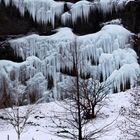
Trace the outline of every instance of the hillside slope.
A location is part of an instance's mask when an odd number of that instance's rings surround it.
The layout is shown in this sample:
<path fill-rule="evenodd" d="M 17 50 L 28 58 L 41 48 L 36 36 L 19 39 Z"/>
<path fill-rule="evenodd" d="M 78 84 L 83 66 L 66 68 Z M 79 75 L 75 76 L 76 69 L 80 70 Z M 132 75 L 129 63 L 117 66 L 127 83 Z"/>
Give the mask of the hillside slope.
<path fill-rule="evenodd" d="M 107 103 L 102 109 L 98 115 L 96 119 L 91 121 L 89 126 L 88 129 L 93 131 L 95 128 L 95 131 L 98 127 L 101 128 L 110 123 L 113 122 L 109 127 L 108 131 L 102 134 L 100 138 L 97 138 L 97 140 L 120 140 L 121 137 L 122 139 L 123 140 L 127 140 L 127 136 L 125 138 L 118 127 L 120 125 L 121 121 L 125 119 L 123 115 L 120 114 L 121 110 L 121 109 L 129 107 L 130 103 L 130 92 L 133 92 L 129 90 L 130 91 L 125 92 L 121 92 L 116 94 L 111 94 L 108 96 Z M 49 127 L 53 124 L 50 118 L 54 111 L 61 112 L 63 112 L 63 108 L 59 106 L 59 102 L 51 102 L 53 103 L 48 103 L 40 104 L 35 106 L 34 114 L 29 118 L 28 125 L 26 126 L 24 131 L 21 136 L 21 140 L 30 140 L 33 138 L 36 140 L 68 140 L 66 139 L 55 136 L 51 131 L 53 129 Z M 10 139 L 11 140 L 16 140 L 16 134 L 14 130 L 7 122 L 0 119 L 0 137 L 1 137 L 5 140 L 7 139 L 7 135 L 9 135 Z M 0 112 L 0 116 L 4 116 L 2 109 Z M 26 107 L 22 107 L 19 109 L 23 110 L 27 107 L 28 109 L 27 105 Z M 57 131 L 57 128 L 54 129 Z"/>

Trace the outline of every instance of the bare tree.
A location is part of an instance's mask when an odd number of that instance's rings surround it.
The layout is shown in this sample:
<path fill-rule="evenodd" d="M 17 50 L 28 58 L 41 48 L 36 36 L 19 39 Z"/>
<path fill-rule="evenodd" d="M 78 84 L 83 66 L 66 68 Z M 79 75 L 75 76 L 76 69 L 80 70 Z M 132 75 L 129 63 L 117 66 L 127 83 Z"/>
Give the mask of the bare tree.
<path fill-rule="evenodd" d="M 73 94 L 66 99 L 61 102 L 57 103 L 57 104 L 59 107 L 60 111 L 53 111 L 51 116 L 48 117 L 51 118 L 51 122 L 53 122 L 53 126 L 52 124 L 51 127 L 54 130 L 50 130 L 55 133 L 55 135 L 65 138 L 67 138 L 75 140 L 79 140 L 79 118 L 78 113 L 77 98 L 75 92 L 76 92 L 74 86 L 72 86 L 71 88 L 70 86 L 69 94 Z M 108 131 L 117 118 L 113 121 L 108 124 L 103 125 L 105 126 L 99 127 L 95 126 L 94 121 L 92 114 L 92 109 L 93 111 L 92 104 L 97 104 L 94 106 L 94 110 L 98 104 L 104 101 L 105 95 L 103 99 L 102 96 L 102 94 L 100 95 L 95 95 L 97 96 L 101 96 L 101 97 L 96 99 L 99 100 L 99 99 L 101 100 L 94 103 L 94 102 L 95 101 L 90 98 L 86 98 L 88 97 L 83 98 L 83 96 L 80 96 L 79 102 L 80 110 L 80 116 L 81 134 L 81 140 L 93 140 L 98 137 L 99 137 L 107 132 L 109 132 Z M 103 103 L 102 105 L 98 105 L 100 106 L 99 108 L 100 110 L 102 106 L 103 108 Z M 67 93 L 68 95 L 68 91 L 67 89 Z M 97 108 L 97 112 L 99 111 Z M 86 100 L 89 99 L 89 101 Z"/>
<path fill-rule="evenodd" d="M 25 127 L 28 123 L 29 122 L 27 122 L 30 117 L 34 111 L 35 107 L 36 104 L 26 106 L 22 107 L 21 106 L 22 96 L 21 96 L 23 91 L 19 88 L 19 84 L 20 85 L 18 81 L 16 80 L 18 79 L 16 79 L 13 85 L 14 85 L 12 91 L 13 97 L 9 100 L 8 101 L 8 105 L 7 107 L 9 108 L 4 108 L 2 112 L 3 112 L 2 114 L 3 118 L 8 124 L 12 125 L 15 130 L 17 134 L 18 140 L 20 140 L 21 136 L 22 133 Z M 13 98 L 14 96 L 14 100 Z"/>
<path fill-rule="evenodd" d="M 80 105 L 83 111 L 85 116 L 83 117 L 86 119 L 92 119 L 96 117 L 97 113 L 99 113 L 99 112 L 106 103 L 105 100 L 106 99 L 109 97 L 107 96 L 111 91 L 111 83 L 109 82 L 102 82 L 102 84 L 99 80 L 91 78 L 90 78 L 85 80 L 81 79 L 80 78 L 79 84 L 80 82 Z M 73 100 L 76 100 L 76 98 L 73 98 Z"/>
<path fill-rule="evenodd" d="M 89 140 L 94 138 L 99 134 L 104 133 L 107 127 L 108 129 L 109 124 L 99 129 L 94 130 L 92 131 L 88 131 L 87 127 L 90 120 L 96 117 L 96 115 L 103 106 L 103 104 L 101 105 L 107 96 L 110 91 L 110 83 L 105 82 L 101 83 L 100 83 L 98 79 L 88 78 L 83 79 L 81 75 L 82 64 L 81 53 L 77 43 L 76 38 L 75 39 L 75 40 L 70 47 L 70 49 L 66 49 L 70 52 L 70 57 L 65 59 L 64 61 L 62 58 L 62 62 L 68 61 L 67 63 L 72 63 L 73 69 L 74 70 L 71 70 L 73 77 L 69 78 L 69 83 L 66 87 L 62 87 L 62 94 L 64 93 L 67 97 L 60 106 L 65 110 L 61 112 L 54 112 L 54 114 L 51 118 L 52 122 L 53 122 L 54 126 L 51 127 L 57 128 L 59 129 L 55 134 L 59 136 L 77 140 Z M 96 110 L 95 110 L 97 106 L 100 107 Z M 67 68 L 66 69 L 65 67 L 65 73 L 67 70 Z M 66 57 L 68 56 L 63 56 Z"/>
<path fill-rule="evenodd" d="M 12 125 L 15 130 L 17 134 L 18 140 L 20 140 L 21 136 L 22 133 L 25 127 L 28 123 L 27 122 L 29 118 L 33 112 L 33 107 L 34 109 L 33 105 L 29 107 L 20 108 L 22 107 L 17 106 L 13 106 L 9 108 L 4 109 L 3 112 L 3 118 L 8 124 Z"/>
<path fill-rule="evenodd" d="M 12 101 L 10 94 L 10 89 L 8 85 L 8 83 L 6 77 L 2 76 L 0 78 L 2 82 L 1 81 L 0 95 L 0 108 L 4 108 L 8 106 L 11 106 L 11 99 Z"/>

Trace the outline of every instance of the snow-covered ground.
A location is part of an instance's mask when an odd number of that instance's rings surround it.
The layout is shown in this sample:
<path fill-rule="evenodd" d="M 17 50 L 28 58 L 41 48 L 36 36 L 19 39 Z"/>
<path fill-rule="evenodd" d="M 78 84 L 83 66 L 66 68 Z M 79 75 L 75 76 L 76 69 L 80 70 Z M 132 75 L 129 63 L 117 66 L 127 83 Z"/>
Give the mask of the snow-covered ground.
<path fill-rule="evenodd" d="M 111 94 L 108 96 L 107 103 L 102 109 L 95 120 L 94 120 L 89 123 L 93 126 L 91 128 L 87 128 L 93 130 L 96 128 L 105 126 L 105 125 L 110 123 L 113 122 L 109 127 L 109 128 L 108 132 L 103 135 L 99 138 L 96 140 L 120 140 L 118 139 L 122 136 L 120 130 L 118 129 L 118 125 L 121 123 L 119 122 L 125 118 L 120 114 L 120 110 L 124 108 L 125 107 L 129 107 L 130 103 L 129 102 L 130 98 L 130 94 L 131 90 L 127 90 L 129 91 L 117 93 L 115 94 Z M 33 115 L 30 117 L 28 121 L 29 123 L 25 128 L 25 129 L 21 136 L 21 140 L 32 140 L 33 137 L 36 140 L 66 140 L 63 138 L 61 138 L 54 135 L 49 131 L 50 129 L 51 122 L 48 116 L 50 116 L 51 112 L 54 111 L 58 111 L 62 109 L 58 104 L 58 100 L 56 104 L 55 102 L 40 104 L 36 105 L 35 108 Z M 13 128 L 6 122 L 1 119 L 0 120 L 0 139 L 3 140 L 7 140 L 7 135 L 9 135 L 10 139 L 11 140 L 15 140 L 17 139 L 16 134 Z M 0 112 L 0 116 L 2 113 L 2 109 Z M 123 140 L 127 140 L 124 136 Z"/>

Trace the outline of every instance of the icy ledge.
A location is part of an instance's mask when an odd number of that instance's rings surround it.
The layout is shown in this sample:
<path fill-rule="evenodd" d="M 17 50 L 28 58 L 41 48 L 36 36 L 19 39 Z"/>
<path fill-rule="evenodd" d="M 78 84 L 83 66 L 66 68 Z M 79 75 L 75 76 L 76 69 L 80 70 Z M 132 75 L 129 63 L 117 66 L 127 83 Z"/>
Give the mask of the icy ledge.
<path fill-rule="evenodd" d="M 70 11 L 64 13 L 61 17 L 62 22 L 63 24 L 67 24 L 67 22 L 71 21 L 74 25 L 77 21 L 79 17 L 80 18 L 86 21 L 88 21 L 89 15 L 92 12 L 97 11 L 95 10 L 101 11 L 105 16 L 109 11 L 110 13 L 114 10 L 118 11 L 119 9 L 123 9 L 125 5 L 128 1 L 129 0 L 96 0 L 92 2 L 87 1 L 85 0 L 81 0 L 83 1 L 78 1 L 78 2 L 72 5 Z M 94 16 L 93 19 L 94 21 Z"/>
<path fill-rule="evenodd" d="M 79 62 L 80 67 L 79 71 L 84 75 L 89 74 L 94 77 L 99 77 L 104 81 L 112 82 L 112 87 L 117 91 L 119 91 L 127 88 L 127 86 L 130 82 L 131 87 L 135 85 L 135 81 L 138 75 L 140 75 L 140 68 L 137 62 L 137 56 L 135 52 L 132 48 L 132 44 L 130 42 L 130 38 L 132 34 L 127 30 L 121 26 L 117 25 L 106 25 L 98 33 L 81 36 L 77 36 L 72 33 L 71 29 L 65 28 L 59 29 L 57 33 L 53 35 L 49 36 L 40 36 L 35 34 L 25 37 L 9 41 L 14 50 L 17 55 L 22 56 L 25 62 L 19 64 L 8 61 L 0 61 L 0 70 L 1 68 L 0 78 L 1 80 L 0 89 L 3 89 L 3 81 L 5 76 L 6 83 L 9 87 L 12 86 L 15 80 L 15 79 L 11 77 L 16 77 L 19 82 L 23 90 L 23 85 L 26 91 L 32 91 L 37 90 L 40 95 L 44 94 L 49 96 L 47 87 L 51 78 L 53 82 L 53 89 L 52 87 L 53 94 L 52 98 L 60 98 L 61 94 L 61 86 L 66 84 L 69 81 L 70 77 L 61 73 L 61 72 L 66 70 L 70 73 L 73 69 L 73 64 L 71 60 L 73 59 L 73 53 L 75 40 L 78 48 L 79 57 L 82 61 Z"/>

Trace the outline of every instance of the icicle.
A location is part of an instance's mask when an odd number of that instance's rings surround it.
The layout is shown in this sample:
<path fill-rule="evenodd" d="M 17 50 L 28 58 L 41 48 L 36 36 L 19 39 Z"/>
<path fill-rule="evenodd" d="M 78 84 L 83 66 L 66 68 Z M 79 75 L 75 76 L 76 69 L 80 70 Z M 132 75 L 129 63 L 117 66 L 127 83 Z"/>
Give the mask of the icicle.
<path fill-rule="evenodd" d="M 29 1 L 25 0 L 11 0 L 12 4 L 18 8 L 22 16 L 24 16 L 26 9 L 29 12 L 33 19 L 33 20 L 39 22 L 37 23 L 42 23 L 46 24 L 51 23 L 54 28 L 55 18 L 56 17 L 60 17 L 60 14 L 61 16 L 64 10 L 64 2 L 56 2 L 52 0 L 45 0 L 47 1 L 41 0 L 27 0 Z M 10 0 L 4 0 L 6 6 L 8 6 L 10 4 Z"/>
<path fill-rule="evenodd" d="M 99 78 L 99 75 L 102 75 L 104 82 L 107 78 L 107 81 L 114 81 L 112 86 L 119 91 L 122 89 L 125 89 L 127 80 L 132 85 L 134 84 L 134 80 L 136 76 L 140 74 L 139 66 L 137 63 L 137 56 L 135 52 L 134 52 L 129 44 L 129 38 L 132 34 L 128 31 L 122 27 L 118 25 L 106 25 L 98 32 L 94 34 L 87 35 L 81 36 L 76 36 L 77 44 L 78 48 L 79 59 L 81 59 L 79 66 L 79 70 L 83 76 L 87 76 L 89 74 L 94 77 Z M 18 56 L 22 56 L 25 60 L 22 64 L 13 63 L 7 62 L 9 63 L 0 63 L 0 67 L 4 70 L 5 74 L 9 80 L 9 83 L 13 83 L 10 79 L 8 74 L 10 69 L 14 69 L 15 64 L 19 71 L 24 70 L 26 83 L 31 80 L 35 79 L 36 75 L 43 75 L 40 77 L 44 77 L 44 78 L 47 83 L 48 76 L 52 76 L 54 87 L 52 89 L 54 93 L 55 98 L 59 97 L 58 89 L 59 89 L 60 83 L 66 84 L 68 79 L 66 75 L 63 75 L 60 79 L 60 71 L 63 70 L 64 72 L 66 67 L 68 72 L 66 74 L 70 73 L 73 69 L 73 59 L 74 47 L 75 36 L 69 28 L 63 28 L 56 30 L 59 31 L 55 34 L 50 36 L 40 36 L 35 34 L 25 37 L 17 39 L 11 40 L 10 43 L 12 47 Z M 45 94 L 47 89 L 43 89 L 43 92 L 40 88 L 41 92 Z M 20 74 L 18 79 L 22 79 Z M 42 88 L 42 86 L 39 87 Z"/>
<path fill-rule="evenodd" d="M 138 75 L 140 75 L 140 70 L 139 72 L 140 67 L 137 63 L 133 63 L 131 64 L 126 64 L 119 69 L 120 70 L 115 70 L 107 80 L 109 83 L 109 81 L 113 81 L 114 83 L 114 87 L 117 88 L 118 93 L 121 89 L 120 88 L 122 83 L 124 89 L 126 82 L 126 81 L 130 81 L 131 88 L 132 87 L 133 87 L 135 83 L 134 81 L 136 80 Z"/>
<path fill-rule="evenodd" d="M 63 15 L 62 13 L 61 20 L 64 25 L 66 25 L 66 23 L 71 21 L 71 14 L 68 12 L 65 12 Z"/>
<path fill-rule="evenodd" d="M 126 0 L 103 0 L 90 2 L 85 0 L 83 0 L 71 5 L 70 8 L 69 15 L 68 12 L 64 13 L 61 18 L 64 24 L 68 19 L 68 21 L 72 21 L 73 24 L 75 24 L 78 18 L 81 18 L 86 21 L 88 20 L 88 17 L 91 11 L 98 10 L 102 12 L 105 17 L 107 13 L 111 13 L 113 10 L 117 10 L 116 11 L 120 9 L 123 9 L 125 4 L 124 3 L 128 1 Z"/>
<path fill-rule="evenodd" d="M 70 11 L 71 13 L 73 25 L 75 23 L 78 17 L 82 18 L 83 16 L 84 20 L 88 20 L 88 17 L 91 10 L 91 3 L 87 1 L 80 1 L 75 4 L 73 5 L 72 6 Z"/>
<path fill-rule="evenodd" d="M 10 0 L 5 0 L 4 3 L 5 1 L 5 6 L 8 6 L 10 4 Z"/>

